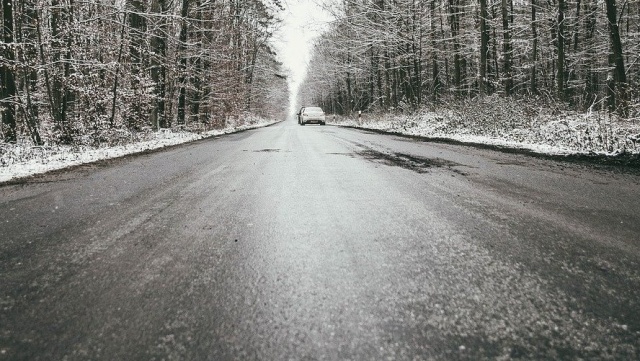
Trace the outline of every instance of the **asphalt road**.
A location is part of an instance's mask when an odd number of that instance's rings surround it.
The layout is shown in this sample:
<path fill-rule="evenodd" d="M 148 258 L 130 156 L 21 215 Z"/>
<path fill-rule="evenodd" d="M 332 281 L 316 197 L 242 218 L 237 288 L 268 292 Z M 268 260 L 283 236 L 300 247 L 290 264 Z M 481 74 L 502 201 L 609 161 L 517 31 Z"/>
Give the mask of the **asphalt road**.
<path fill-rule="evenodd" d="M 458 145 L 435 143 L 330 126 L 300 126 L 290 121 L 270 127 L 201 141 L 145 155 L 124 158 L 39 177 L 23 184 L 0 186 L 0 360 L 293 360 L 610 359 L 640 360 L 640 176 L 613 168 L 567 163 Z"/>

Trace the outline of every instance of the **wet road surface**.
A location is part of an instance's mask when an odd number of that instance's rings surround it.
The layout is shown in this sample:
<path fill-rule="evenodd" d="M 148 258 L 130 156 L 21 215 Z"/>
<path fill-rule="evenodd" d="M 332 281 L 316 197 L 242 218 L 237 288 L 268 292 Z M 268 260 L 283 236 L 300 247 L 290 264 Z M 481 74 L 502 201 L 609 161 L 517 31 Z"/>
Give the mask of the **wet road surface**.
<path fill-rule="evenodd" d="M 640 176 L 613 169 L 566 163 L 457 145 L 425 142 L 330 126 L 300 126 L 289 120 L 276 126 L 210 139 L 161 151 L 38 177 L 24 184 L 0 186 L 0 360 L 120 359 L 277 360 L 574 359 L 640 359 Z"/>

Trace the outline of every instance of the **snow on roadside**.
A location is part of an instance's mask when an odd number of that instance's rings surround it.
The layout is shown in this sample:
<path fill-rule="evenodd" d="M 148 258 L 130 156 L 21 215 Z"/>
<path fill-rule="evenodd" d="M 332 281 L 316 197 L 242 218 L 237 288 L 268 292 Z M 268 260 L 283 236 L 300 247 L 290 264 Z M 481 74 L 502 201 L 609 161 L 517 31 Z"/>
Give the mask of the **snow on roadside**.
<path fill-rule="evenodd" d="M 465 143 L 483 144 L 509 148 L 526 150 L 541 154 L 558 155 L 591 154 L 614 156 L 622 154 L 640 156 L 640 123 L 636 121 L 620 121 L 612 117 L 598 113 L 562 113 L 558 115 L 541 113 L 532 115 L 523 114 L 517 111 L 508 112 L 504 114 L 488 114 L 482 111 L 482 106 L 475 109 L 463 111 L 454 111 L 447 109 L 440 109 L 436 112 L 426 111 L 411 115 L 401 114 L 362 114 L 362 118 L 337 118 L 329 117 L 328 122 L 338 125 L 429 138 L 448 139 Z"/>
<path fill-rule="evenodd" d="M 87 163 L 103 160 L 189 142 L 214 136 L 267 126 L 278 122 L 252 119 L 248 124 L 200 133 L 195 133 L 184 131 L 173 131 L 169 129 L 162 129 L 158 132 L 153 132 L 148 140 L 121 145 L 100 147 L 76 146 L 66 146 L 62 145 L 49 147 L 33 146 L 22 144 L 13 145 L 5 144 L 0 144 L 0 183 L 6 182 L 15 179 Z"/>

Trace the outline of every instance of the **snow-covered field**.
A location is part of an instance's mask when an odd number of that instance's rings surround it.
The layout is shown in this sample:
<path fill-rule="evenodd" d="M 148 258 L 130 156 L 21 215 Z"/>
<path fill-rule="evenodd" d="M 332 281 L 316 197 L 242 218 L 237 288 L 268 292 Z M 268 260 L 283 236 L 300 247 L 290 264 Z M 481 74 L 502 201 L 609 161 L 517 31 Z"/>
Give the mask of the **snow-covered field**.
<path fill-rule="evenodd" d="M 328 122 L 333 124 L 423 137 L 448 139 L 468 143 L 485 144 L 526 150 L 538 153 L 559 155 L 578 154 L 592 154 L 614 156 L 623 154 L 640 156 L 640 119 L 620 120 L 614 115 L 603 112 L 594 112 L 582 113 L 540 108 L 530 104 L 522 104 L 515 101 L 488 97 L 482 100 L 476 100 L 454 106 L 410 114 L 373 114 L 363 113 L 360 119 L 355 115 L 351 117 L 328 118 Z"/>
<path fill-rule="evenodd" d="M 103 160 L 189 142 L 214 136 L 270 125 L 278 121 L 259 119 L 252 119 L 239 126 L 232 125 L 223 129 L 198 133 L 168 129 L 162 129 L 158 132 L 151 132 L 135 135 L 138 140 L 118 145 L 107 145 L 94 147 L 86 146 L 54 145 L 50 146 L 34 146 L 27 140 L 14 144 L 0 143 L 0 183 L 19 178 L 81 164 Z"/>

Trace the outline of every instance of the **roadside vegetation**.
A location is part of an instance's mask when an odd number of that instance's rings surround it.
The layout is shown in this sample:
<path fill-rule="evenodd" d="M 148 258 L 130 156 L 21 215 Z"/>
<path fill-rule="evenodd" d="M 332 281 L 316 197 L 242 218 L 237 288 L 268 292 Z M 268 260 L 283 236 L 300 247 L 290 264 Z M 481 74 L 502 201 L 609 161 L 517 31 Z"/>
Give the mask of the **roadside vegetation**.
<path fill-rule="evenodd" d="M 365 112 L 348 116 L 328 116 L 327 121 L 332 124 L 362 128 L 428 138 L 447 139 L 467 143 L 484 144 L 525 150 L 543 154 L 567 155 L 608 156 L 625 157 L 629 160 L 640 161 L 640 124 L 629 121 L 621 121 L 617 115 L 604 111 L 581 112 L 569 109 L 566 105 L 561 108 L 541 107 L 534 103 L 494 95 L 471 99 L 463 99 L 444 102 L 432 107 L 422 107 L 419 111 L 403 112 Z"/>
<path fill-rule="evenodd" d="M 162 129 L 200 133 L 239 126 L 247 118 L 281 119 L 289 95 L 286 76 L 269 42 L 280 21 L 278 17 L 283 8 L 278 0 L 176 0 L 73 1 L 69 0 L 1 0 L 0 82 L 1 141 L 3 155 L 14 151 L 16 146 L 57 147 L 100 147 L 145 141 Z"/>
<path fill-rule="evenodd" d="M 569 152 L 620 154 L 640 153 L 640 8 L 640 2 L 634 1 L 617 4 L 615 0 L 561 0 L 549 2 L 530 0 L 523 2 L 509 0 L 385 1 L 341 0 L 331 10 L 337 20 L 317 41 L 313 58 L 299 100 L 303 104 L 317 104 L 347 124 L 410 134 L 516 145 L 533 144 L 541 151 L 551 147 Z"/>

